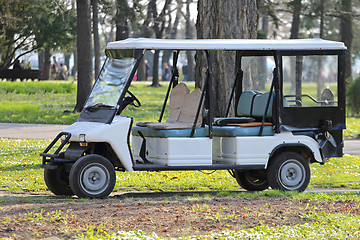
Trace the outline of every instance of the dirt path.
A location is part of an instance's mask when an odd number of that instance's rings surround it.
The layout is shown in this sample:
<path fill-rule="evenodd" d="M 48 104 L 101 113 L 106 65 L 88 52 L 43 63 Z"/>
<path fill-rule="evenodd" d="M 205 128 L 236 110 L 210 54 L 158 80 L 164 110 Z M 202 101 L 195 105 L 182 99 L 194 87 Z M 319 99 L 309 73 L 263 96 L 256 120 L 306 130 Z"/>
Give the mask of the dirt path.
<path fill-rule="evenodd" d="M 360 214 L 359 202 L 353 201 L 325 201 L 295 200 L 284 197 L 251 198 L 225 197 L 227 198 L 213 196 L 207 197 L 169 197 L 147 198 L 129 198 L 121 199 L 117 196 L 101 200 L 81 200 L 74 198 L 62 198 L 47 194 L 34 195 L 25 193 L 21 194 L 6 194 L 2 193 L 0 208 L 0 236 L 17 239 L 42 238 L 48 238 L 52 237 L 68 239 L 80 233 L 84 233 L 90 225 L 109 232 L 140 230 L 150 234 L 154 232 L 159 236 L 170 236 L 174 237 L 183 236 L 205 234 L 223 231 L 227 229 L 232 230 L 246 229 L 261 225 L 266 225 L 270 226 L 303 224 L 307 221 L 300 216 L 309 212 L 323 211 L 327 213 L 337 213 L 346 211 L 352 214 Z"/>

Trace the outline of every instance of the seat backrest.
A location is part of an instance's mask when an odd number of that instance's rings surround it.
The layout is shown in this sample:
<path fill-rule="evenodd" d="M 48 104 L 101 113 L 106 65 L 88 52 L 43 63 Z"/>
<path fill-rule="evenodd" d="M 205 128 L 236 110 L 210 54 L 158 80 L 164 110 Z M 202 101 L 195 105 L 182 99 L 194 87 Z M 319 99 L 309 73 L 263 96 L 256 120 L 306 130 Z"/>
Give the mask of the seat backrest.
<path fill-rule="evenodd" d="M 197 111 L 201 97 L 202 93 L 200 89 L 196 89 L 186 96 L 186 97 L 181 108 L 180 115 L 178 121 L 178 122 L 185 123 L 193 123 L 195 119 Z M 200 111 L 199 116 L 197 120 L 198 124 L 202 122 L 202 111 Z M 202 105 L 201 108 L 199 109 L 202 109 Z"/>
<path fill-rule="evenodd" d="M 252 108 L 252 116 L 255 117 L 263 117 L 265 112 L 266 107 L 268 100 L 270 92 L 268 92 L 261 94 L 257 94 L 254 98 Z M 271 118 L 272 117 L 272 113 L 273 99 L 274 93 L 273 95 L 272 93 L 271 98 L 267 112 L 266 116 L 267 118 Z"/>
<path fill-rule="evenodd" d="M 269 96 L 269 92 L 263 93 L 261 93 L 257 91 L 252 90 L 248 90 L 243 92 L 240 96 L 237 108 L 237 114 L 238 116 L 249 117 L 260 118 L 264 116 L 265 111 L 267 103 Z M 271 118 L 272 116 L 273 94 L 271 98 L 266 116 L 267 118 Z"/>
<path fill-rule="evenodd" d="M 252 107 L 253 99 L 255 95 L 259 94 L 259 92 L 251 90 L 247 90 L 247 91 L 242 92 L 239 99 L 237 107 L 237 115 L 240 116 L 251 117 L 252 113 Z"/>
<path fill-rule="evenodd" d="M 177 84 L 172 90 L 170 94 L 169 111 L 169 116 L 166 122 L 176 122 L 179 120 L 180 112 L 185 100 L 187 97 L 190 91 L 186 84 L 181 82 L 182 83 Z"/>

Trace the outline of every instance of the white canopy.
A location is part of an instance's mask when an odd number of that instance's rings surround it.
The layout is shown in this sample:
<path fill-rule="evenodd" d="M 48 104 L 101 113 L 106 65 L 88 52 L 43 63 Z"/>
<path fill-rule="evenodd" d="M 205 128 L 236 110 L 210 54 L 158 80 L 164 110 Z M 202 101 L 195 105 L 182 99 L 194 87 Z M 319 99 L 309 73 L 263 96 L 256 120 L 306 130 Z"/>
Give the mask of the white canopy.
<path fill-rule="evenodd" d="M 131 38 L 120 41 L 112 42 L 108 43 L 106 49 L 110 50 L 121 49 L 140 49 L 163 50 L 342 50 L 346 49 L 344 44 L 345 43 L 320 39 L 293 39 L 279 40 L 257 39 L 163 39 L 141 38 Z"/>

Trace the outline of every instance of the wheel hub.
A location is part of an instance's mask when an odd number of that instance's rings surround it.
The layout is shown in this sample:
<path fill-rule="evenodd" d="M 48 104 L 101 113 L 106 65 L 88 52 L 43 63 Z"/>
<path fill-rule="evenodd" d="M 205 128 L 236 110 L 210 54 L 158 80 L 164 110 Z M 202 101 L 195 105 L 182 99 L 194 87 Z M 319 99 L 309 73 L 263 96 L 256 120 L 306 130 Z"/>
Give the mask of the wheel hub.
<path fill-rule="evenodd" d="M 286 177 L 290 180 L 294 180 L 296 176 L 296 173 L 294 169 L 290 169 L 288 170 L 287 171 L 287 176 Z"/>
<path fill-rule="evenodd" d="M 102 192 L 106 187 L 110 177 L 109 176 L 109 172 L 104 168 L 100 165 L 94 164 L 93 165 L 89 165 L 86 169 L 83 170 L 82 175 L 82 179 L 81 181 L 85 191 L 86 191 L 93 194 Z"/>
<path fill-rule="evenodd" d="M 304 180 L 305 176 L 305 169 L 299 164 L 294 160 L 289 160 L 285 162 L 284 162 L 280 168 L 280 178 L 283 186 L 290 190 L 295 189 L 300 185 L 301 185 Z"/>
<path fill-rule="evenodd" d="M 92 173 L 92 175 L 89 179 L 89 181 L 92 181 L 93 185 L 98 179 L 99 181 L 99 177 L 97 173 Z"/>

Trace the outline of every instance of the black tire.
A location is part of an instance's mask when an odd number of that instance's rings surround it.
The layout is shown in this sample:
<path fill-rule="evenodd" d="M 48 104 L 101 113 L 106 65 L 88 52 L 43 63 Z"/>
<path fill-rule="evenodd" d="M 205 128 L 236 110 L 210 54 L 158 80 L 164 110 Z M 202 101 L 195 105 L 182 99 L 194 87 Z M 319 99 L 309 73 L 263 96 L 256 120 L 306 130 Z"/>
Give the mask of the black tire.
<path fill-rule="evenodd" d="M 269 184 L 267 178 L 266 170 L 245 170 L 243 171 L 235 170 L 234 174 L 236 180 L 241 187 L 249 191 L 262 191 L 268 188 Z"/>
<path fill-rule="evenodd" d="M 307 187 L 310 181 L 310 170 L 309 165 L 305 158 L 301 155 L 297 153 L 293 152 L 283 152 L 273 158 L 270 162 L 268 168 L 268 181 L 272 189 L 277 189 L 285 191 L 296 191 L 300 192 L 304 191 Z"/>
<path fill-rule="evenodd" d="M 114 167 L 110 161 L 104 157 L 96 154 L 90 154 L 82 157 L 75 162 L 70 171 L 69 180 L 71 188 L 76 195 L 80 198 L 104 198 L 108 196 L 112 191 L 115 185 L 116 179 L 116 175 Z"/>
<path fill-rule="evenodd" d="M 69 176 L 67 172 L 65 170 L 64 166 L 59 166 L 58 168 L 54 169 L 45 169 L 44 172 L 44 179 L 47 186 L 50 191 L 56 195 L 61 195 L 70 196 L 74 195 L 74 194 L 69 184 Z"/>

